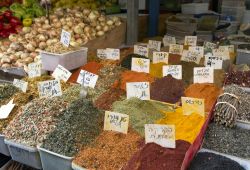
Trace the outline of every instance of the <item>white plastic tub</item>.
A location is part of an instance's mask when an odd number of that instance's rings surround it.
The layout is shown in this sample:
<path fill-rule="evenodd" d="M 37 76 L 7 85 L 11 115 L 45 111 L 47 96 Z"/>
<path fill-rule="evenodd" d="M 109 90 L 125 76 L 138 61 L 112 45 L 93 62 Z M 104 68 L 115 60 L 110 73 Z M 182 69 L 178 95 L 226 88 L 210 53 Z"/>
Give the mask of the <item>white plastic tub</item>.
<path fill-rule="evenodd" d="M 4 139 L 5 136 L 4 135 L 0 135 L 0 153 L 6 155 L 6 156 L 10 156 L 10 154 L 8 146 L 5 144 Z"/>
<path fill-rule="evenodd" d="M 39 153 L 37 148 L 33 147 L 26 146 L 22 144 L 21 144 L 8 140 L 5 139 L 4 141 L 8 146 L 12 159 L 16 161 L 34 168 L 38 169 L 42 169 L 42 164 L 41 162 Z"/>
<path fill-rule="evenodd" d="M 72 163 L 73 157 L 69 157 L 61 155 L 45 149 L 40 147 L 38 147 L 38 148 L 41 158 L 43 169 L 44 170 L 72 170 Z"/>
<path fill-rule="evenodd" d="M 87 56 L 88 48 L 87 48 L 84 47 L 79 50 L 61 54 L 57 54 L 44 51 L 42 51 L 40 52 L 42 63 L 43 69 L 49 71 L 54 71 L 55 69 L 59 64 L 66 68 L 66 69 L 71 70 L 75 69 L 87 63 Z"/>
<path fill-rule="evenodd" d="M 210 3 L 188 3 L 186 4 L 182 4 L 181 9 L 182 7 L 182 13 L 185 14 L 197 14 L 206 13 L 208 12 L 209 4 Z"/>

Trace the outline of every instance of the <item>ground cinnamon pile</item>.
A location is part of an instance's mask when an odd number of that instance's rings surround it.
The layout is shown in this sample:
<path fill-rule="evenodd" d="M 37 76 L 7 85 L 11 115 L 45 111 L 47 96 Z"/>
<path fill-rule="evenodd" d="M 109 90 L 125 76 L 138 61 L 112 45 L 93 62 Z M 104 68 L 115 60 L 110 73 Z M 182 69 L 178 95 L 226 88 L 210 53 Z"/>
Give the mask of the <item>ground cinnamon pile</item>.
<path fill-rule="evenodd" d="M 195 83 L 195 84 L 190 85 L 185 91 L 185 96 L 189 97 L 205 99 L 205 111 L 208 112 L 211 110 L 215 102 L 221 91 L 222 90 L 213 84 L 204 83 L 204 84 Z"/>

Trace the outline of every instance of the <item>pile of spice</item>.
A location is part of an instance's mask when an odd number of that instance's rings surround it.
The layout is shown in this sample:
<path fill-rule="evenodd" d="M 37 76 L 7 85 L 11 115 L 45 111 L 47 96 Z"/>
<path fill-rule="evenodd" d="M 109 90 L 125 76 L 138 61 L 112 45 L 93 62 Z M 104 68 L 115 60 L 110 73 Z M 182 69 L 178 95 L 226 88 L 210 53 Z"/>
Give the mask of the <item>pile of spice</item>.
<path fill-rule="evenodd" d="M 135 54 L 129 54 L 128 56 L 124 58 L 121 62 L 121 66 L 128 69 L 129 70 L 131 70 L 132 58 L 142 58 L 149 59 L 146 57 L 141 55 Z"/>
<path fill-rule="evenodd" d="M 93 61 L 92 62 L 88 62 L 88 63 L 81 67 L 76 71 L 72 74 L 68 81 L 69 82 L 76 83 L 76 82 L 81 71 L 81 70 L 85 70 L 92 73 L 97 74 L 98 74 L 99 71 L 102 67 L 102 65 L 97 62 Z"/>
<path fill-rule="evenodd" d="M 105 131 L 101 133 L 91 145 L 86 147 L 82 150 L 79 153 L 75 158 L 74 163 L 82 167 L 89 169 L 112 170 L 116 170 L 121 169 L 134 153 L 138 151 L 140 147 L 142 139 L 138 133 L 137 133 L 131 129 L 130 128 L 127 134 L 118 133 L 110 131 Z"/>
<path fill-rule="evenodd" d="M 147 144 L 134 155 L 133 156 L 127 164 L 122 170 L 180 170 L 181 168 L 182 163 L 184 159 L 186 151 L 187 151 L 190 145 L 187 141 L 177 140 L 176 143 L 176 148 L 174 149 L 167 148 L 161 147 L 161 146 L 154 143 L 149 143 Z"/>
<path fill-rule="evenodd" d="M 183 140 L 193 143 L 200 131 L 206 119 L 206 118 L 197 113 L 193 113 L 190 115 L 183 115 L 182 108 L 178 108 L 175 112 L 167 112 L 165 113 L 165 117 L 157 121 L 158 124 L 166 124 L 175 125 L 176 139 L 177 140 Z"/>
<path fill-rule="evenodd" d="M 126 83 L 131 82 L 147 82 L 152 83 L 155 79 L 149 74 L 140 72 L 130 71 L 124 71 L 121 75 L 121 76 L 120 80 L 117 80 L 114 84 L 113 86 L 116 87 L 118 87 L 123 90 L 126 90 Z"/>
<path fill-rule="evenodd" d="M 16 93 L 19 91 L 18 88 L 17 89 L 14 85 L 10 84 L 0 84 L 0 105 L 4 104 L 4 100 L 9 99 Z"/>
<path fill-rule="evenodd" d="M 221 88 L 222 86 L 223 88 L 226 73 L 225 72 L 224 70 L 214 70 L 214 83 L 216 86 Z"/>
<path fill-rule="evenodd" d="M 80 99 L 80 95 L 81 85 L 77 84 L 73 85 L 66 90 L 64 92 L 62 96 L 63 99 L 68 103 L 74 102 L 73 101 L 78 99 L 79 97 Z"/>
<path fill-rule="evenodd" d="M 3 132 L 3 133 L 7 139 L 26 145 L 35 147 L 37 145 L 42 143 L 42 142 L 50 132 L 54 130 L 56 122 L 57 122 L 57 118 L 60 114 L 68 105 L 59 97 L 55 97 L 53 98 L 46 98 L 36 99 L 26 105 L 23 109 L 7 127 Z"/>
<path fill-rule="evenodd" d="M 189 86 L 185 91 L 185 96 L 187 97 L 191 97 L 196 98 L 205 99 L 205 111 L 208 112 L 211 110 L 219 95 L 221 91 L 218 87 L 213 84 L 209 84 L 203 83 L 205 84 L 200 84 L 196 83 Z"/>
<path fill-rule="evenodd" d="M 193 62 L 188 62 L 182 61 L 181 60 L 180 65 L 182 65 L 182 79 L 184 82 L 185 86 L 188 86 L 193 83 L 193 71 L 194 67 L 204 67 Z"/>
<path fill-rule="evenodd" d="M 184 94 L 184 85 L 182 81 L 183 80 L 178 80 L 174 78 L 170 75 L 168 75 L 160 79 L 157 79 L 155 82 L 151 83 L 150 93 L 151 97 L 151 99 L 169 103 L 177 103 Z"/>
<path fill-rule="evenodd" d="M 150 65 L 150 75 L 157 78 L 162 78 L 163 76 L 163 66 L 168 64 L 164 63 L 160 62 L 160 63 L 153 64 L 152 62 Z"/>
<path fill-rule="evenodd" d="M 250 71 L 250 66 L 246 64 L 241 64 L 237 65 L 233 65 L 232 68 L 233 71 L 242 71 L 242 72 L 246 71 Z"/>
<path fill-rule="evenodd" d="M 214 153 L 204 152 L 199 152 L 192 161 L 190 167 L 187 169 L 192 170 L 220 170 L 218 169 L 225 170 L 245 170 L 239 163 L 232 160 L 228 158 Z"/>
<path fill-rule="evenodd" d="M 237 127 L 233 128 L 229 128 L 213 123 L 211 123 L 208 128 L 206 132 L 205 139 L 203 145 L 204 148 L 213 150 L 219 152 L 236 156 L 248 159 L 250 158 L 250 131 L 246 129 L 242 129 Z"/>
<path fill-rule="evenodd" d="M 239 85 L 243 87 L 250 87 L 250 71 L 243 71 L 245 72 L 239 71 L 234 71 L 230 72 L 230 73 L 226 75 L 226 79 L 225 83 L 226 85 L 235 84 Z"/>
<path fill-rule="evenodd" d="M 111 66 L 107 67 L 106 66 L 100 69 L 99 73 L 99 77 L 97 81 L 96 85 L 94 89 L 89 88 L 88 91 L 88 97 L 92 99 L 94 101 L 102 94 L 106 91 L 113 85 L 116 80 L 119 80 L 121 74 L 124 69 L 123 68 L 118 66 L 110 65 Z"/>
<path fill-rule="evenodd" d="M 168 63 L 173 65 L 178 64 L 180 64 L 181 60 L 181 55 L 169 53 Z"/>
<path fill-rule="evenodd" d="M 62 112 L 62 113 L 58 118 L 59 120 L 55 127 L 55 130 L 50 133 L 44 141 L 41 147 L 53 152 L 63 155 L 71 157 L 75 155 L 81 148 L 81 147 L 86 145 L 94 141 L 95 139 L 100 133 L 103 125 L 102 122 L 104 115 L 99 112 L 93 105 L 91 101 L 86 99 L 80 98 L 70 104 L 68 108 Z"/>
<path fill-rule="evenodd" d="M 98 109 L 105 110 L 111 110 L 112 106 L 112 104 L 116 101 L 124 100 L 126 98 L 125 93 L 125 91 L 117 88 L 110 88 L 109 90 L 104 93 L 100 96 L 99 96 L 97 100 L 95 100 L 94 104 Z"/>
<path fill-rule="evenodd" d="M 128 114 L 129 116 L 129 122 L 132 128 L 136 130 L 141 136 L 145 135 L 144 129 L 144 125 L 147 124 L 151 124 L 155 123 L 155 121 L 163 117 L 165 115 L 160 110 L 171 111 L 173 110 L 171 106 L 165 105 L 165 108 L 162 107 L 161 110 L 152 104 L 154 102 L 152 101 L 141 100 L 137 98 L 131 98 L 122 101 L 118 101 L 113 103 L 112 110 L 119 113 Z M 153 104 L 157 105 L 157 102 Z"/>

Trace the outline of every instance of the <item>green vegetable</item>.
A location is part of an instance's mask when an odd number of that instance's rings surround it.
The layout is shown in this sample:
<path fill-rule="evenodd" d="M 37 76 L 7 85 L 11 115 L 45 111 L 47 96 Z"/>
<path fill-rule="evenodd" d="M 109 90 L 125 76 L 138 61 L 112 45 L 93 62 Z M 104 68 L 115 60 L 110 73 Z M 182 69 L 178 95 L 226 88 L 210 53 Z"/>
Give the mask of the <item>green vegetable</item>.
<path fill-rule="evenodd" d="M 45 10 L 41 8 L 37 8 L 36 10 L 35 8 L 35 15 L 36 17 L 40 17 L 45 15 Z"/>
<path fill-rule="evenodd" d="M 28 18 L 33 18 L 35 15 L 35 10 L 34 10 L 31 8 L 24 10 L 26 11 L 26 15 L 27 15 L 31 16 Z M 26 18 L 27 18 L 27 17 L 26 16 Z"/>
<path fill-rule="evenodd" d="M 18 13 L 13 13 L 13 17 L 14 16 L 21 20 L 22 16 L 22 14 Z"/>
<path fill-rule="evenodd" d="M 20 9 L 24 9 L 22 5 L 18 3 L 14 3 L 10 6 L 10 10 L 14 12 L 15 11 Z"/>
<path fill-rule="evenodd" d="M 24 19 L 28 19 L 26 18 L 30 19 L 31 17 L 31 19 L 35 16 L 31 14 L 26 14 L 21 17 Z"/>
<path fill-rule="evenodd" d="M 0 14 L 6 11 L 7 10 L 9 9 L 6 7 L 2 7 L 0 10 Z"/>
<path fill-rule="evenodd" d="M 24 6 L 29 8 L 30 7 L 35 3 L 38 1 L 34 0 L 23 0 L 23 4 Z"/>

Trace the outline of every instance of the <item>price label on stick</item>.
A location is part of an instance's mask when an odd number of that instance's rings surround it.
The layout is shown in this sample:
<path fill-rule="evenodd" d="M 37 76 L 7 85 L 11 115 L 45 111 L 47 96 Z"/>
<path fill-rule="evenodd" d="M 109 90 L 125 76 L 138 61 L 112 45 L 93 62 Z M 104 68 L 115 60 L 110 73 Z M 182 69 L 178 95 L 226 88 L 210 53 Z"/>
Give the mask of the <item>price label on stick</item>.
<path fill-rule="evenodd" d="M 170 148 L 176 148 L 175 137 L 175 126 L 173 125 L 168 125 L 150 124 L 145 124 L 145 140 L 146 144 L 148 143 L 152 143 L 152 142 L 157 144 L 163 147 Z"/>
<path fill-rule="evenodd" d="M 228 51 L 230 52 L 228 53 L 234 53 L 234 45 L 229 45 L 225 46 L 219 46 L 219 50 Z"/>
<path fill-rule="evenodd" d="M 197 36 L 185 36 L 184 46 L 185 45 L 192 46 L 196 46 L 197 44 Z"/>
<path fill-rule="evenodd" d="M 107 59 L 114 60 L 120 60 L 120 49 L 116 49 L 108 48 L 106 50 L 107 55 Z"/>
<path fill-rule="evenodd" d="M 149 82 L 135 82 L 131 83 L 126 83 L 127 99 L 128 99 L 132 97 L 136 97 L 142 100 L 150 100 L 150 86 Z"/>
<path fill-rule="evenodd" d="M 68 82 L 67 81 L 72 74 L 72 73 L 67 70 L 67 69 L 60 65 L 58 65 L 54 71 L 52 75 L 55 79 L 63 80 L 64 82 Z"/>
<path fill-rule="evenodd" d="M 172 77 L 176 78 L 177 79 L 182 79 L 182 65 L 166 65 L 168 66 L 163 66 L 163 76 L 172 75 Z"/>
<path fill-rule="evenodd" d="M 60 81 L 58 80 L 49 80 L 51 81 L 47 81 L 39 82 L 38 84 L 39 96 L 42 97 L 48 97 L 61 96 L 62 94 Z"/>
<path fill-rule="evenodd" d="M 189 51 L 193 52 L 198 53 L 198 54 L 200 57 L 201 59 L 204 55 L 204 47 L 200 46 L 190 46 L 189 49 Z"/>
<path fill-rule="evenodd" d="M 41 76 L 41 73 L 42 67 L 41 63 L 30 63 L 28 66 L 28 74 L 29 78 L 32 78 Z"/>
<path fill-rule="evenodd" d="M 171 44 L 176 44 L 176 40 L 175 37 L 165 35 L 163 39 L 163 42 L 164 46 L 169 46 Z"/>
<path fill-rule="evenodd" d="M 174 44 L 170 44 L 169 49 L 169 53 L 174 54 L 176 54 L 181 55 L 183 51 L 183 45 Z"/>
<path fill-rule="evenodd" d="M 97 57 L 101 59 L 107 59 L 107 52 L 106 51 L 108 50 L 104 49 L 97 49 Z"/>
<path fill-rule="evenodd" d="M 138 45 L 134 45 L 134 53 L 140 55 L 148 57 L 148 52 L 149 54 L 148 48 L 143 46 Z"/>
<path fill-rule="evenodd" d="M 181 56 L 181 61 L 192 62 L 196 62 L 194 63 L 199 64 L 201 59 L 201 57 L 198 52 L 193 51 L 183 50 L 182 57 Z"/>
<path fill-rule="evenodd" d="M 193 98 L 189 97 L 183 97 L 181 98 L 183 113 L 185 115 L 189 115 L 193 113 L 195 113 L 199 114 L 203 116 L 205 116 L 205 103 L 204 99 Z"/>
<path fill-rule="evenodd" d="M 161 41 L 159 41 L 149 40 L 148 43 L 148 47 L 149 49 L 153 49 L 157 51 L 160 51 L 161 49 Z"/>
<path fill-rule="evenodd" d="M 98 79 L 98 75 L 92 73 L 85 70 L 81 70 L 77 80 L 77 83 L 81 84 L 86 87 L 89 87 L 94 88 Z"/>
<path fill-rule="evenodd" d="M 209 56 L 205 56 L 205 61 L 204 65 L 207 67 L 212 67 L 214 69 L 222 69 L 223 63 L 223 59 L 221 57 L 217 57 L 208 55 Z"/>
<path fill-rule="evenodd" d="M 131 70 L 133 71 L 142 72 L 149 73 L 150 69 L 150 61 L 149 59 L 137 58 L 132 58 Z"/>
<path fill-rule="evenodd" d="M 210 67 L 194 67 L 194 73 L 193 71 L 194 77 L 194 83 L 214 83 L 214 69 Z"/>
<path fill-rule="evenodd" d="M 21 90 L 23 91 L 21 92 L 26 92 L 27 90 L 28 84 L 29 83 L 22 80 L 16 79 L 14 79 L 13 84 L 15 86 Z"/>
<path fill-rule="evenodd" d="M 66 47 L 69 47 L 70 43 L 71 35 L 70 33 L 62 29 L 60 42 Z"/>
<path fill-rule="evenodd" d="M 105 113 L 104 126 L 104 130 L 114 131 L 122 133 L 127 134 L 129 121 L 129 117 L 128 115 L 114 112 L 106 111 Z"/>
<path fill-rule="evenodd" d="M 169 53 L 165 52 L 158 52 L 154 51 L 153 54 L 153 62 L 154 64 L 157 63 L 163 62 L 167 64 L 168 64 Z"/>
<path fill-rule="evenodd" d="M 228 49 L 229 48 L 223 48 L 219 49 L 213 49 L 213 56 L 220 57 L 224 60 L 229 60 L 230 58 L 230 53 Z"/>
<path fill-rule="evenodd" d="M 9 115 L 13 109 L 15 105 L 14 103 L 13 105 L 13 99 L 6 105 L 4 105 L 0 107 L 0 119 L 4 119 L 8 118 Z"/>

